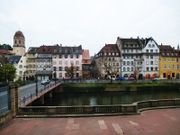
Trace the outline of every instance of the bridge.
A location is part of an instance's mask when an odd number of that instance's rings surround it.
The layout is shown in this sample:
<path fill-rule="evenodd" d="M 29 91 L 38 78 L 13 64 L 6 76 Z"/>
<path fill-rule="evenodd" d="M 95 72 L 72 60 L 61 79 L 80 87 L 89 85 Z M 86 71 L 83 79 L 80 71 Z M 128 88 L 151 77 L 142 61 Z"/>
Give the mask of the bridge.
<path fill-rule="evenodd" d="M 60 86 L 60 84 L 62 83 L 58 82 L 51 81 L 49 84 L 45 85 L 41 85 L 41 83 L 39 82 L 23 86 L 19 88 L 18 93 L 19 97 L 18 95 L 18 106 L 20 107 L 24 107 L 36 100 L 42 97 L 47 93 L 51 91 L 59 86 Z"/>

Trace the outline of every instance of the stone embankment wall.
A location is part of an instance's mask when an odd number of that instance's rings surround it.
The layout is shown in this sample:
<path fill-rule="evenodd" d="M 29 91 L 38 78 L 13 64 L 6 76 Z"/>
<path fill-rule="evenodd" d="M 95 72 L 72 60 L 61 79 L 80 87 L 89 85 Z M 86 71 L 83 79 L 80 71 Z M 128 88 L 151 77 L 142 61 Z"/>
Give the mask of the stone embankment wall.
<path fill-rule="evenodd" d="M 163 100 L 153 100 L 138 102 L 132 104 L 120 105 L 106 105 L 86 106 L 33 106 L 21 107 L 20 106 L 18 115 L 22 117 L 49 117 L 68 116 L 84 116 L 109 115 L 131 114 L 137 114 L 141 112 L 141 111 L 153 109 L 168 108 L 176 107 L 180 107 L 180 99 L 165 99 Z"/>

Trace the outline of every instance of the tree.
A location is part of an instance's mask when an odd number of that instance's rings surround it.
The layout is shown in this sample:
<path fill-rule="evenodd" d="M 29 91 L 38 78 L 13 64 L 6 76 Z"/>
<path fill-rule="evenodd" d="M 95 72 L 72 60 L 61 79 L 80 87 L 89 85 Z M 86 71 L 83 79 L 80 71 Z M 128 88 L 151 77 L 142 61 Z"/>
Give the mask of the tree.
<path fill-rule="evenodd" d="M 76 68 L 72 63 L 70 67 L 66 67 L 65 70 L 68 76 L 72 79 L 73 78 L 76 71 Z"/>
<path fill-rule="evenodd" d="M 14 77 L 15 79 L 16 69 L 13 65 L 9 64 L 4 64 L 0 66 L 0 81 L 3 82 L 4 81 L 8 83 L 9 81 L 13 81 Z"/>

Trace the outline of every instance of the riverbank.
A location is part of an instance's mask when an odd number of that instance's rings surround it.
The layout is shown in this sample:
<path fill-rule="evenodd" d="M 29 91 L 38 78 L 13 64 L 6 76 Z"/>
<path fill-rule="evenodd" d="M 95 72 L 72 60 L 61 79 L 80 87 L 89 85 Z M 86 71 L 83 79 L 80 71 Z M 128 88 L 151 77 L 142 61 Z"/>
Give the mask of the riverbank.
<path fill-rule="evenodd" d="M 165 83 L 160 82 L 144 83 L 130 82 L 132 83 L 66 83 L 62 84 L 62 91 L 65 92 L 87 92 L 108 91 L 130 91 L 151 90 L 180 90 L 180 83 Z"/>

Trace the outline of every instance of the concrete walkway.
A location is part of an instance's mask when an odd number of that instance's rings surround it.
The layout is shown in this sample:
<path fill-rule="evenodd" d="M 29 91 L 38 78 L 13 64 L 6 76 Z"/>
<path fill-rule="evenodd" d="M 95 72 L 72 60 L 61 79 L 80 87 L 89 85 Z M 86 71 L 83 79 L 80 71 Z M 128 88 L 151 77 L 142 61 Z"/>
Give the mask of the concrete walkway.
<path fill-rule="evenodd" d="M 180 108 L 175 109 L 165 109 L 153 110 L 144 112 L 139 115 L 114 116 L 102 117 L 91 117 L 71 118 L 25 118 L 17 118 L 13 120 L 6 126 L 0 129 L 0 135 L 180 135 Z"/>

